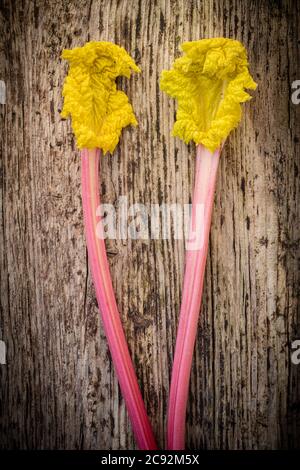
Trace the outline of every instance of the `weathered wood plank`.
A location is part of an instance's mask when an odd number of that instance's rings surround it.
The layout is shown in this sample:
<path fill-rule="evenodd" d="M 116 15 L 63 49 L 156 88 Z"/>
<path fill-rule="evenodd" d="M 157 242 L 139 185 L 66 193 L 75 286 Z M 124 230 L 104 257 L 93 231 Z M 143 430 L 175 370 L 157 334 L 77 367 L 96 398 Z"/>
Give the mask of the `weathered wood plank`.
<path fill-rule="evenodd" d="M 126 129 L 114 156 L 104 156 L 102 163 L 102 200 L 117 205 L 119 196 L 128 196 L 128 203 L 189 203 L 191 195 L 195 149 L 169 136 L 174 121 L 175 103 L 159 91 L 158 81 L 161 70 L 170 67 L 182 41 L 222 35 L 242 40 L 249 52 L 252 73 L 259 85 L 254 100 L 246 105 L 242 122 L 225 146 L 219 171 L 201 318 L 193 368 L 188 415 L 187 446 L 193 448 L 284 448 L 300 446 L 299 384 L 300 368 L 290 362 L 290 342 L 300 337 L 299 298 L 299 109 L 290 99 L 292 81 L 299 78 L 299 3 L 290 1 L 197 0 L 127 1 L 123 0 L 15 1 L 4 0 L 1 4 L 0 74 L 7 87 L 7 105 L 0 105 L 1 135 L 1 299 L 0 328 L 7 347 L 7 365 L 0 365 L 0 447 L 5 448 L 131 448 L 134 444 L 130 426 L 112 367 L 88 269 L 83 229 L 80 190 L 80 161 L 69 122 L 61 120 L 59 113 L 62 105 L 61 90 L 67 67 L 59 58 L 62 49 L 83 45 L 86 40 L 110 40 L 124 46 L 142 68 L 142 74 L 120 84 L 132 101 L 139 123 L 138 129 Z M 184 264 L 184 241 L 172 240 L 109 240 L 108 246 L 112 276 L 128 340 L 149 413 L 161 446 L 164 441 L 169 380 L 175 341 Z"/>

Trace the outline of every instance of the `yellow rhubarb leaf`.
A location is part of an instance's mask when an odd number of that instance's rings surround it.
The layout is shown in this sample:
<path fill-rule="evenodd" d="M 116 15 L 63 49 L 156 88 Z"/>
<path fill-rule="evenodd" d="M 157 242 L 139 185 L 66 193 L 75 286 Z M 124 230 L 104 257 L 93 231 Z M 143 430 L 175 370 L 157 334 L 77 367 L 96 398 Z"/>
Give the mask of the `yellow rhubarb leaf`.
<path fill-rule="evenodd" d="M 136 126 L 137 122 L 131 105 L 126 94 L 117 89 L 115 81 L 118 76 L 124 76 L 130 79 L 131 71 L 140 72 L 139 68 L 123 48 L 112 43 L 91 41 L 87 43 L 82 47 L 63 51 L 62 58 L 68 60 L 70 65 L 68 75 L 65 80 L 63 90 L 64 104 L 61 116 L 65 118 L 71 116 L 73 130 L 77 140 L 78 147 L 91 149 L 96 147 L 102 149 L 104 153 L 108 151 L 112 153 L 117 145 L 122 129 L 130 124 Z"/>
<path fill-rule="evenodd" d="M 255 89 L 257 85 L 253 80 L 248 69 L 247 53 L 244 47 L 239 41 L 223 38 L 215 38 L 182 43 L 183 56 L 175 60 L 173 67 L 170 71 L 163 71 L 161 76 L 160 85 L 161 89 L 178 100 L 177 119 L 173 128 L 173 135 L 179 137 L 187 143 L 192 140 L 197 144 L 201 143 L 212 152 L 218 148 L 230 133 L 238 124 L 241 118 L 241 103 L 247 101 L 252 98 L 244 89 Z"/>

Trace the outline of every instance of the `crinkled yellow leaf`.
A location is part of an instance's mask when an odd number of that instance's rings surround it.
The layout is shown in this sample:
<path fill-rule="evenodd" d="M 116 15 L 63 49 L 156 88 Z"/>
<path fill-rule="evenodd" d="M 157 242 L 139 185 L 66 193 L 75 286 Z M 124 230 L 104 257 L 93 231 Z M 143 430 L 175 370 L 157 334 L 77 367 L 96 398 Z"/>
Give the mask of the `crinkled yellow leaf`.
<path fill-rule="evenodd" d="M 245 48 L 239 41 L 222 38 L 215 38 L 183 43 L 182 48 L 184 55 L 175 61 L 172 70 L 162 72 L 160 83 L 161 89 L 178 100 L 177 119 L 173 128 L 173 135 L 181 138 L 187 143 L 192 140 L 197 144 L 201 143 L 211 151 L 215 151 L 227 137 L 231 130 L 237 126 L 241 118 L 241 103 L 248 100 L 252 97 L 246 92 L 244 88 L 253 89 L 257 86 L 249 73 L 247 55 Z"/>
<path fill-rule="evenodd" d="M 64 104 L 61 116 L 67 118 L 70 114 L 72 118 L 72 125 L 77 141 L 78 148 L 93 148 L 97 147 L 103 149 L 104 153 L 108 151 L 113 152 L 118 142 L 123 127 L 131 124 L 138 125 L 131 105 L 125 93 L 117 89 L 115 81 L 118 76 L 130 77 L 131 71 L 141 72 L 134 61 L 123 48 L 109 42 L 97 42 L 93 41 L 87 43 L 82 47 L 63 51 L 62 57 L 70 62 L 69 73 L 65 80 L 63 90 Z"/>

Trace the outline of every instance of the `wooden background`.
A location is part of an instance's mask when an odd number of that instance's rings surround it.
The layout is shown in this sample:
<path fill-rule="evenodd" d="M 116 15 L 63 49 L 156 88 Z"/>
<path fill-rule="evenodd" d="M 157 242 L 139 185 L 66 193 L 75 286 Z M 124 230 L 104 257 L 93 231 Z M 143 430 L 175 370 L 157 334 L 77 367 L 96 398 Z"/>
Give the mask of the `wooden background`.
<path fill-rule="evenodd" d="M 80 186 L 80 159 L 69 122 L 59 118 L 62 105 L 61 90 L 68 65 L 60 60 L 61 49 L 84 45 L 87 40 L 108 40 L 124 46 L 142 68 L 142 75 L 118 82 L 131 98 L 139 123 L 139 128 L 127 128 L 114 155 L 103 157 L 102 196 L 104 201 L 117 204 L 119 195 L 127 195 L 129 203 L 186 203 L 190 201 L 193 179 L 195 148 L 169 136 L 174 120 L 175 102 L 159 91 L 158 80 L 162 69 L 170 67 L 183 41 L 224 35 L 241 40 L 248 49 L 252 73 L 259 86 L 253 100 L 246 104 L 241 125 L 230 137 L 224 149 L 219 170 L 201 319 L 194 358 L 187 418 L 187 446 L 191 448 L 254 449 L 300 447 L 300 367 L 291 363 L 291 342 L 300 338 L 299 293 L 299 127 L 300 107 L 291 103 L 291 83 L 299 77 L 299 1 L 177 0 L 96 0 L 58 1 L 1 0 L 0 77 L 7 85 L 7 104 L 0 105 L 1 191 L 0 223 L 1 265 L 1 306 L 0 329 L 7 348 L 7 365 L 0 365 L 0 402 L 1 424 L 0 444 L 2 448 L 105 448 L 124 449 L 134 447 L 133 437 L 114 373 L 102 328 L 88 266 L 83 231 Z M 184 243 L 173 239 L 167 240 L 109 241 L 107 245 L 113 281 L 133 359 L 146 403 L 160 446 L 164 445 L 166 407 L 180 301 L 184 262 Z"/>

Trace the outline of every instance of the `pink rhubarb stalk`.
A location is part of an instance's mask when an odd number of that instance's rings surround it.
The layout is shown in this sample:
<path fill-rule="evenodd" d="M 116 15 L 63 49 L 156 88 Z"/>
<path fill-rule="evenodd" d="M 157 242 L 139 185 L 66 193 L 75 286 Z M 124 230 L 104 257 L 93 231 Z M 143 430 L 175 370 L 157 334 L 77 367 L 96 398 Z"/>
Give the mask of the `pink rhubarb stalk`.
<path fill-rule="evenodd" d="M 168 412 L 168 426 L 167 441 L 168 449 L 178 450 L 184 449 L 185 439 L 185 423 L 189 384 L 193 353 L 197 330 L 197 326 L 200 310 L 206 261 L 207 255 L 216 178 L 220 153 L 220 148 L 213 153 L 200 144 L 197 148 L 194 191 L 193 196 L 189 240 L 191 240 L 195 231 L 200 231 L 199 244 L 198 249 L 187 250 L 181 309 L 172 375 Z M 199 227 L 199 215 L 197 218 L 197 206 L 203 208 L 203 223 Z"/>
<path fill-rule="evenodd" d="M 84 219 L 89 262 L 105 332 L 118 379 L 132 425 L 138 447 L 142 450 L 157 449 L 150 423 L 146 411 L 126 341 L 113 289 L 105 247 L 104 237 L 97 237 L 97 229 L 99 235 L 99 222 L 101 227 L 101 217 L 95 214 L 100 204 L 98 172 L 99 174 L 99 161 L 100 149 L 91 150 L 83 149 L 81 153 L 82 165 L 82 195 Z"/>

